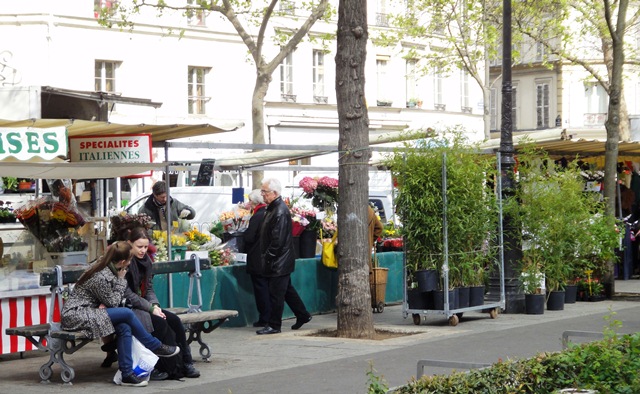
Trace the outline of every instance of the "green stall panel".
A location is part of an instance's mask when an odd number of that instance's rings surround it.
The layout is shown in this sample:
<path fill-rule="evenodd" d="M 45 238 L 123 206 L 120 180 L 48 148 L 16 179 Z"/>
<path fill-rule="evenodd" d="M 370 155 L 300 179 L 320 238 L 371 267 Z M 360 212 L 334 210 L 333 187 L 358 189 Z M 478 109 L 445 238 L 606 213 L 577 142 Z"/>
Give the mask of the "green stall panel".
<path fill-rule="evenodd" d="M 230 319 L 224 326 L 239 327 L 249 325 L 258 319 L 250 277 L 246 272 L 246 264 L 214 267 L 210 270 L 203 270 L 201 280 L 203 304 L 202 310 L 221 309 L 230 309 L 239 311 L 238 317 Z M 327 313 L 336 311 L 335 299 L 337 292 L 338 270 L 325 268 L 318 258 L 296 259 L 296 268 L 290 279 L 311 314 Z M 172 277 L 173 307 L 186 307 L 189 287 L 189 275 L 186 273 L 158 274 L 154 276 L 154 288 L 162 307 L 169 306 L 168 293 L 168 274 Z M 403 275 L 402 252 L 386 252 L 377 254 L 379 266 L 389 269 L 385 300 L 387 304 L 402 301 L 403 293 L 402 279 Z M 285 305 L 284 319 L 294 317 L 290 309 Z M 192 302 L 197 303 L 197 292 L 194 288 Z"/>

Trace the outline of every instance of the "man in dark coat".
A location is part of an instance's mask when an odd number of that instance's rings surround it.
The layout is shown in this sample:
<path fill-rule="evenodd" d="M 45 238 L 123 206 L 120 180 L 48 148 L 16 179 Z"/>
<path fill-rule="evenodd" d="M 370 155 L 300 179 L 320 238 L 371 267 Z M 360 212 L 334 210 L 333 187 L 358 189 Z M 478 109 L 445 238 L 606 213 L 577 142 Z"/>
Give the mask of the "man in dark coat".
<path fill-rule="evenodd" d="M 271 309 L 269 324 L 262 329 L 257 331 L 257 335 L 280 333 L 285 300 L 295 315 L 296 323 L 290 328 L 297 330 L 312 318 L 291 282 L 290 275 L 295 269 L 295 259 L 293 246 L 292 223 L 290 211 L 281 197 L 281 183 L 276 179 L 267 179 L 262 184 L 261 191 L 264 201 L 268 204 L 261 230 L 260 248 L 264 266 L 262 275 L 268 278 Z"/>
<path fill-rule="evenodd" d="M 159 230 L 166 231 L 168 226 L 166 210 L 167 194 L 167 187 L 165 181 L 157 181 L 152 188 L 152 193 L 145 202 L 143 206 L 138 213 L 144 213 L 151 217 L 155 223 L 151 230 Z M 178 221 L 179 219 L 192 220 L 196 214 L 195 209 L 175 199 L 171 198 L 170 204 L 171 216 L 171 222 Z M 178 231 L 187 231 L 190 229 L 188 228 L 179 228 Z"/>

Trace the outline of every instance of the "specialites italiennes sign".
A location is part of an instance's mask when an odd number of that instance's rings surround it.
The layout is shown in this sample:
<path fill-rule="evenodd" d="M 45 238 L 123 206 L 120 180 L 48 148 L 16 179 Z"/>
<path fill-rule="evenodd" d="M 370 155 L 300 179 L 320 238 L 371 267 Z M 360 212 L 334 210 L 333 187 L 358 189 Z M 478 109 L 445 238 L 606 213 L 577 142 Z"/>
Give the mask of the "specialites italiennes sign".
<path fill-rule="evenodd" d="M 69 157 L 71 162 L 96 162 L 94 161 L 125 163 L 151 163 L 151 136 L 148 134 L 137 134 L 133 135 L 111 135 L 72 137 L 69 138 Z"/>

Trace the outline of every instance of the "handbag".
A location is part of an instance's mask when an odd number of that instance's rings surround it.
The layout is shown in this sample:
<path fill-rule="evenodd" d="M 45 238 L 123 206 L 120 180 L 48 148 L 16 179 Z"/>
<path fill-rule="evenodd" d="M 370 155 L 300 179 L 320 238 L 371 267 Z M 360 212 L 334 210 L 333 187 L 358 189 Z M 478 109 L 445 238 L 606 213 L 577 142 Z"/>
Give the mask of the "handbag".
<path fill-rule="evenodd" d="M 139 340 L 132 336 L 132 357 L 133 373 L 138 377 L 144 380 L 149 380 L 151 372 L 152 372 L 159 358 L 159 357 L 143 345 Z M 121 371 L 119 369 L 113 379 L 114 383 L 120 385 L 122 381 Z"/>
<path fill-rule="evenodd" d="M 321 261 L 325 267 L 334 269 L 338 267 L 338 262 L 337 257 L 335 253 L 335 244 L 337 240 L 337 231 L 335 232 L 330 241 L 326 241 L 322 236 L 322 230 L 320 230 L 320 234 L 322 239 L 322 254 Z"/>

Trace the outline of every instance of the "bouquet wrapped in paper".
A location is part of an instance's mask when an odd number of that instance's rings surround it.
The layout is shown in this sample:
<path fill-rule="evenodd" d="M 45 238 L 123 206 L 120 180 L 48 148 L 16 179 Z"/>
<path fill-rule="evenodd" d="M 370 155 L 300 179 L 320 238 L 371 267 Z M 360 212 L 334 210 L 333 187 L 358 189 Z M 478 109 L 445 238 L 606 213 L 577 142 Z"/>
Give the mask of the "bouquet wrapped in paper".
<path fill-rule="evenodd" d="M 231 233 L 239 231 L 244 231 L 248 226 L 251 215 L 251 212 L 242 205 L 236 205 L 232 210 L 223 212 L 219 216 L 219 220 L 222 224 L 225 233 L 226 232 Z"/>
<path fill-rule="evenodd" d="M 35 238 L 41 242 L 50 252 L 67 251 L 78 251 L 87 249 L 87 244 L 79 241 L 76 231 L 85 224 L 85 219 L 76 208 L 75 204 L 71 204 L 68 200 L 60 201 L 53 197 L 49 196 L 45 196 L 28 202 L 14 211 L 18 219 Z M 56 250 L 49 250 L 52 248 Z"/>

